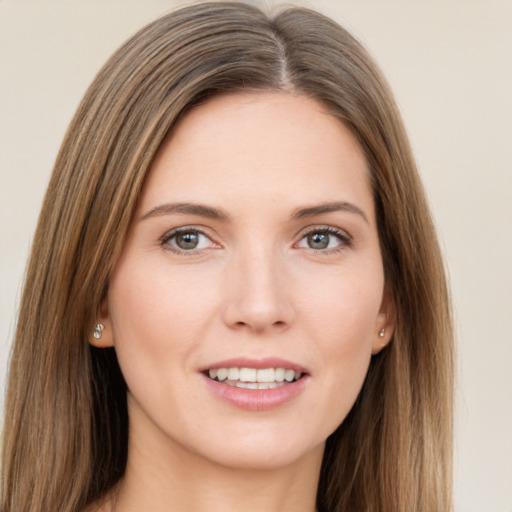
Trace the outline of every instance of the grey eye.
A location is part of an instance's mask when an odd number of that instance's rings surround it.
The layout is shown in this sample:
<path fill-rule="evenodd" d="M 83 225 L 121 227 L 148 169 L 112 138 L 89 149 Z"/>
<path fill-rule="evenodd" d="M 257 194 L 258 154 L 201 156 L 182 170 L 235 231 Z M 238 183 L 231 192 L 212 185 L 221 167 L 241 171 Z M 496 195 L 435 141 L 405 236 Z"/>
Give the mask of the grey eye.
<path fill-rule="evenodd" d="M 351 238 L 344 232 L 334 228 L 327 227 L 325 228 L 314 229 L 303 235 L 296 247 L 311 249 L 315 251 L 331 252 L 331 251 L 345 247 L 349 247 L 351 244 Z"/>
<path fill-rule="evenodd" d="M 330 242 L 331 236 L 333 236 L 328 233 L 324 232 L 313 232 L 308 234 L 306 238 L 308 247 L 318 250 L 319 249 L 324 249 L 328 247 Z"/>

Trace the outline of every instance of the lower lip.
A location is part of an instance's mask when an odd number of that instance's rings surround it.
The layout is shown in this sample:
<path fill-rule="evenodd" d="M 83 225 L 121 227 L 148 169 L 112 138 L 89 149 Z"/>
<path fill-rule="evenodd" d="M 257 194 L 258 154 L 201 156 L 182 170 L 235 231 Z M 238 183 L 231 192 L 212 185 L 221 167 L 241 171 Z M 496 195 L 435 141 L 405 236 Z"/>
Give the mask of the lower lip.
<path fill-rule="evenodd" d="M 204 380 L 211 391 L 222 400 L 238 408 L 253 411 L 263 411 L 272 409 L 280 406 L 294 399 L 304 390 L 308 376 L 303 376 L 299 380 L 271 389 L 248 389 L 231 386 L 211 379 L 205 375 L 203 375 Z"/>

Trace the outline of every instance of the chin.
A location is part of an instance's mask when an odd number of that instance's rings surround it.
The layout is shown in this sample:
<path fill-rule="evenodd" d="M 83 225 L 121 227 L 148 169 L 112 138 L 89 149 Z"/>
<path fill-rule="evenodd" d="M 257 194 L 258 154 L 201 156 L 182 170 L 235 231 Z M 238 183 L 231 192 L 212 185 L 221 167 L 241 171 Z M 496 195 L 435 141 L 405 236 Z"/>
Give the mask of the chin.
<path fill-rule="evenodd" d="M 248 444 L 235 442 L 231 444 L 225 450 L 219 451 L 215 450 L 203 455 L 210 462 L 223 467 L 239 470 L 258 471 L 276 471 L 296 464 L 303 460 L 319 457 L 321 461 L 325 444 L 324 441 L 319 444 L 311 446 L 297 443 L 296 445 L 289 443 L 273 444 L 275 443 L 257 444 L 253 441 L 247 441 Z"/>
<path fill-rule="evenodd" d="M 280 424 L 269 424 L 265 425 L 255 422 L 251 424 L 240 425 L 235 428 L 212 429 L 207 437 L 203 434 L 207 431 L 205 427 L 201 437 L 183 439 L 180 444 L 182 448 L 213 464 L 233 469 L 262 471 L 267 470 L 278 470 L 311 458 L 322 458 L 326 438 L 329 432 L 310 433 L 300 425 L 293 426 Z"/>

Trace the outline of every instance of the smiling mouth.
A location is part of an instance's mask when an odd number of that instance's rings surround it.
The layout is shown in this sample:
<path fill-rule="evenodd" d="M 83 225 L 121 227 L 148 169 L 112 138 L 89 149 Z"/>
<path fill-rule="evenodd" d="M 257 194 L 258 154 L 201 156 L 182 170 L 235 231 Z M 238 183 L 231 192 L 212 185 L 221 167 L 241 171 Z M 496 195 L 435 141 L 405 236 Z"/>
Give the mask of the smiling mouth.
<path fill-rule="evenodd" d="M 267 368 L 259 369 L 243 367 L 231 367 L 227 368 L 221 368 L 211 369 L 204 372 L 209 378 L 213 380 L 229 386 L 247 389 L 271 389 L 287 385 L 298 380 L 303 377 L 303 374 L 292 369 L 282 368 Z"/>

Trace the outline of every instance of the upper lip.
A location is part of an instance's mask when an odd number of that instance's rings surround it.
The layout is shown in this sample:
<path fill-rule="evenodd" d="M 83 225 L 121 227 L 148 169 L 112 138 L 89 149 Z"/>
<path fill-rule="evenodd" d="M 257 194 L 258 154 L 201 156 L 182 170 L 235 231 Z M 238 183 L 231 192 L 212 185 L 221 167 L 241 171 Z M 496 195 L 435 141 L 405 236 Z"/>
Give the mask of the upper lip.
<path fill-rule="evenodd" d="M 297 372 L 303 373 L 308 373 L 307 369 L 302 365 L 280 358 L 273 357 L 259 358 L 259 359 L 243 357 L 239 357 L 237 358 L 232 358 L 212 363 L 201 368 L 199 371 L 203 372 L 211 369 L 226 368 L 253 368 L 257 369 L 274 368 L 280 368 L 291 369 Z"/>

